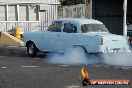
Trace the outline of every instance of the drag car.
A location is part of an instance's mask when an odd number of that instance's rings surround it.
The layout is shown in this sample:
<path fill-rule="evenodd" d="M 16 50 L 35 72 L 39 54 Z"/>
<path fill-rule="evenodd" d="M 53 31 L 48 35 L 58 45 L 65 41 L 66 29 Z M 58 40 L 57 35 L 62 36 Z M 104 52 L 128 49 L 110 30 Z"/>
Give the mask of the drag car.
<path fill-rule="evenodd" d="M 39 51 L 50 52 L 65 52 L 68 48 L 75 47 L 80 47 L 84 49 L 86 53 L 96 53 L 115 52 L 125 52 L 129 51 L 128 38 L 120 35 L 111 34 L 102 22 L 98 21 L 99 20 L 80 18 L 63 18 L 53 21 L 52 23 L 45 32 L 25 32 L 23 35 L 26 47 L 27 47 L 27 51 L 30 56 L 35 56 Z"/>

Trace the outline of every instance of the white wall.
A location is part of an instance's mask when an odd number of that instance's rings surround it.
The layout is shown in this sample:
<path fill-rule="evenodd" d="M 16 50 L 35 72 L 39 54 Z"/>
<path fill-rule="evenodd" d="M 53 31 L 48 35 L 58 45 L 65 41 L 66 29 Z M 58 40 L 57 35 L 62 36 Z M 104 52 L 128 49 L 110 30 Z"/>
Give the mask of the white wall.
<path fill-rule="evenodd" d="M 6 11 L 6 6 L 0 6 L 0 13 L 1 11 L 0 16 L 0 21 L 5 21 L 6 19 L 6 13 L 5 9 Z"/>
<path fill-rule="evenodd" d="M 11 29 L 13 28 L 11 27 L 15 27 L 17 26 L 21 27 L 24 32 L 28 31 L 32 31 L 36 30 L 34 31 L 44 30 L 49 26 L 52 21 L 58 18 L 58 6 L 60 6 L 59 4 L 59 0 L 24 0 L 22 1 L 26 3 L 19 2 L 18 4 L 17 0 L 13 0 L 13 4 L 11 0 L 0 0 L 0 13 L 1 11 L 0 20 L 0 31 L 7 31 Z M 38 5 L 42 6 L 46 6 L 47 7 L 42 7 L 47 11 L 43 11 L 45 10 L 39 12 L 38 9 Z M 27 1 L 31 1 L 33 3 L 27 3 Z M 48 3 L 46 4 L 43 2 L 48 1 Z M 6 2 L 1 2 L 1 1 L 5 1 Z"/>
<path fill-rule="evenodd" d="M 0 8 L 1 15 L 0 16 L 0 21 L 38 21 L 38 16 L 39 18 L 38 12 L 39 14 L 38 7 L 37 5 L 32 6 L 30 5 L 1 5 Z"/>

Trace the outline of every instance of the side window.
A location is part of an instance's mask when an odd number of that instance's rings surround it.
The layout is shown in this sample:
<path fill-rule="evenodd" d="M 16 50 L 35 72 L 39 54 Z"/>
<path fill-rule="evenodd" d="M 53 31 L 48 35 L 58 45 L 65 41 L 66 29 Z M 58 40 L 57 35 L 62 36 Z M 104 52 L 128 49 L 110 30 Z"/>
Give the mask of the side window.
<path fill-rule="evenodd" d="M 62 22 L 57 21 L 53 23 L 49 26 L 48 31 L 57 32 L 61 32 L 61 30 L 63 26 Z"/>
<path fill-rule="evenodd" d="M 48 28 L 47 30 L 49 31 L 53 31 L 51 30 L 55 28 L 53 21 L 52 23 Z"/>
<path fill-rule="evenodd" d="M 69 23 L 65 23 L 64 26 L 63 32 L 70 33 L 77 33 L 77 26 L 73 24 Z"/>
<path fill-rule="evenodd" d="M 82 26 L 81 24 L 81 29 L 82 33 L 86 33 L 91 31 L 91 29 L 92 29 L 90 24 L 83 24 Z"/>

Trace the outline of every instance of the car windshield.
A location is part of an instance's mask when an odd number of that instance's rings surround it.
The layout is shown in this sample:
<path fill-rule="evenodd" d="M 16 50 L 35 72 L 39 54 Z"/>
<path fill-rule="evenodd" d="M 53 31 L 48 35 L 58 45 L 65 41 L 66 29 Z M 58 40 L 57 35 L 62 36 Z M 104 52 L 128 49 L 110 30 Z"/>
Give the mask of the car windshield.
<path fill-rule="evenodd" d="M 81 25 L 81 27 L 82 33 L 93 32 L 108 32 L 108 31 L 104 24 L 85 24 Z"/>

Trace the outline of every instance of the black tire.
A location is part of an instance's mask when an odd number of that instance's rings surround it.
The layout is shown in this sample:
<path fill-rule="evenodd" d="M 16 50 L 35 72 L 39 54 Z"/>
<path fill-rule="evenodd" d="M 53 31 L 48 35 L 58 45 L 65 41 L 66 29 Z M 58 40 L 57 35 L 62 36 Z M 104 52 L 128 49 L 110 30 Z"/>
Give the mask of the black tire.
<path fill-rule="evenodd" d="M 82 82 L 82 86 L 87 86 L 87 83 L 86 82 Z"/>
<path fill-rule="evenodd" d="M 28 44 L 27 45 L 27 52 L 30 57 L 33 57 L 37 55 L 37 48 L 33 42 L 32 42 Z"/>

